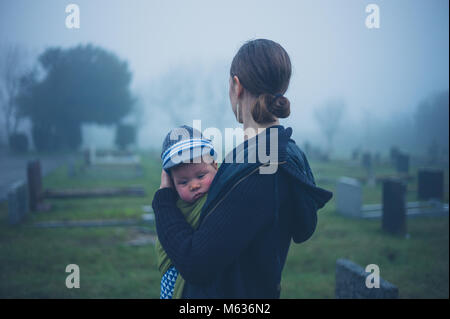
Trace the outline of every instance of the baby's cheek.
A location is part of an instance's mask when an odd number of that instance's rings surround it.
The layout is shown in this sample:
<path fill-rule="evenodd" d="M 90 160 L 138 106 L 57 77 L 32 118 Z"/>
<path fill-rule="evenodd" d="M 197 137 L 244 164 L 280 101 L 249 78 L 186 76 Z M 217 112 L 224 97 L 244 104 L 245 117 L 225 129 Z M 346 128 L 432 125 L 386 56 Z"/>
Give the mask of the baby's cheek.
<path fill-rule="evenodd" d="M 212 177 L 206 177 L 204 181 L 204 186 L 208 191 L 213 180 L 214 176 L 210 176 Z"/>
<path fill-rule="evenodd" d="M 184 190 L 181 192 L 180 193 L 180 198 L 185 201 L 187 201 L 191 200 L 191 197 L 188 191 Z"/>
<path fill-rule="evenodd" d="M 181 199 L 185 201 L 189 200 L 190 198 L 188 194 L 188 191 L 185 189 L 181 187 L 176 187 L 176 189 Z"/>

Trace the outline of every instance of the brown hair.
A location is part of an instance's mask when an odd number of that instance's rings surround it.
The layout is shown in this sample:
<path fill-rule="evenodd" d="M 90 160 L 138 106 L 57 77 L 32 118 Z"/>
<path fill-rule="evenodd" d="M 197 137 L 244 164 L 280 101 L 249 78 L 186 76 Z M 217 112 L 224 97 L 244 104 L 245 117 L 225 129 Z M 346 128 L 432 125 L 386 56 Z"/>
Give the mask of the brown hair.
<path fill-rule="evenodd" d="M 287 91 L 291 75 L 291 64 L 289 56 L 282 46 L 273 41 L 265 39 L 257 39 L 246 42 L 239 50 L 233 59 L 230 70 L 230 77 L 237 76 L 241 84 L 246 90 L 257 98 L 251 112 L 253 117 L 256 122 L 261 124 L 273 122 L 278 118 L 285 118 L 289 116 L 290 112 L 290 101 L 282 95 Z"/>

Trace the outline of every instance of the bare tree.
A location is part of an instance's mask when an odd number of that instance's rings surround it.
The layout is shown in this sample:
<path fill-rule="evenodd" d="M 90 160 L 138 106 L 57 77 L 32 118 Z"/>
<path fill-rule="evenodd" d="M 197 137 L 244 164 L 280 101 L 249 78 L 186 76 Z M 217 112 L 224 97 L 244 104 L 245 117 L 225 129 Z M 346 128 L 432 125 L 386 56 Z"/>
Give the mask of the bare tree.
<path fill-rule="evenodd" d="M 316 109 L 314 114 L 317 122 L 327 140 L 328 146 L 328 154 L 330 154 L 332 150 L 333 139 L 339 129 L 342 118 L 345 108 L 345 103 L 343 99 L 337 98 L 333 98 L 335 99 L 330 99 Z"/>
<path fill-rule="evenodd" d="M 415 140 L 417 144 L 421 149 L 432 148 L 448 148 L 449 142 L 449 91 L 442 91 L 431 94 L 417 105 L 414 117 Z"/>
<path fill-rule="evenodd" d="M 182 67 L 177 67 L 167 72 L 151 82 L 149 88 L 147 95 L 149 98 L 149 102 L 153 108 L 158 109 L 169 115 L 170 118 L 175 126 L 185 124 L 190 121 L 193 115 L 196 90 L 196 81 L 195 74 L 189 69 Z"/>
<path fill-rule="evenodd" d="M 1 109 L 4 118 L 6 139 L 12 134 L 16 132 L 20 123 L 21 118 L 20 117 L 15 100 L 20 88 L 20 80 L 26 69 L 26 55 L 24 49 L 17 45 L 3 45 L 0 49 L 0 101 Z"/>
<path fill-rule="evenodd" d="M 180 125 L 187 124 L 192 125 L 193 119 L 201 119 L 204 125 L 216 127 L 220 129 L 227 126 L 233 126 L 234 120 L 229 102 L 228 93 L 228 84 L 227 71 L 220 63 L 209 69 L 201 66 L 202 65 L 186 66 L 182 65 L 167 72 L 152 82 L 148 86 L 147 95 L 149 104 L 155 109 L 168 115 L 173 125 Z"/>
<path fill-rule="evenodd" d="M 232 111 L 228 93 L 229 89 L 229 84 L 228 65 L 224 63 L 217 63 L 204 77 L 202 85 L 204 110 L 203 115 L 211 126 L 216 127 L 222 130 L 227 127 L 234 128 L 237 124 Z"/>

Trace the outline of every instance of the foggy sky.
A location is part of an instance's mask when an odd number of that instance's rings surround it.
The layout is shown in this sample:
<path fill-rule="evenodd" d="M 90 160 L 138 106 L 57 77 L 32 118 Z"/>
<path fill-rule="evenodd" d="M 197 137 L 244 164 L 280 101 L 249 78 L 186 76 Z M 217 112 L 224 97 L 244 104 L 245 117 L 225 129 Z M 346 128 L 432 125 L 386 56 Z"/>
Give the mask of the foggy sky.
<path fill-rule="evenodd" d="M 247 40 L 255 38 L 268 38 L 280 43 L 290 55 L 293 67 L 293 74 L 290 87 L 286 95 L 291 100 L 291 117 L 281 123 L 297 127 L 306 134 L 318 134 L 312 110 L 327 98 L 339 96 L 347 102 L 346 117 L 353 120 L 367 118 L 367 114 L 386 119 L 395 114 L 413 111 L 420 100 L 431 93 L 449 88 L 449 44 L 448 40 L 449 10 L 447 0 L 379 1 L 310 0 L 306 1 L 254 1 L 232 0 L 227 1 L 195 0 L 184 1 L 140 0 L 79 0 L 73 1 L 41 0 L 37 1 L 15 0 L 1 0 L 0 5 L 0 43 L 20 43 L 36 55 L 49 46 L 71 47 L 83 43 L 92 43 L 113 51 L 121 58 L 128 60 L 133 76 L 133 89 L 145 95 L 146 85 L 168 69 L 177 65 L 225 63 L 229 65 L 238 48 Z M 80 6 L 81 28 L 77 30 L 65 28 L 65 8 L 70 2 Z M 380 29 L 369 29 L 365 27 L 366 5 L 375 2 L 380 8 Z"/>

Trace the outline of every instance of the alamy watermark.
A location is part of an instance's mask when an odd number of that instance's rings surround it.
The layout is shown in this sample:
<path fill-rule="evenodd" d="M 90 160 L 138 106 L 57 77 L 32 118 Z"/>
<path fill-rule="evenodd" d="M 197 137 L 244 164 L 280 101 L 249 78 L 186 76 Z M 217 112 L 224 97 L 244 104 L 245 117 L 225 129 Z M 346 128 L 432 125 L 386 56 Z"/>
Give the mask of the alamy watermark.
<path fill-rule="evenodd" d="M 379 29 L 380 27 L 380 9 L 378 5 L 374 4 L 369 4 L 368 6 L 367 4 L 365 11 L 370 14 L 366 17 L 365 24 L 368 29 Z"/>
<path fill-rule="evenodd" d="M 66 278 L 65 285 L 66 283 L 66 287 L 70 289 L 75 288 L 80 288 L 80 269 L 78 265 L 74 264 L 70 264 L 66 266 L 65 272 L 70 273 Z"/>
<path fill-rule="evenodd" d="M 194 135 L 194 139 L 200 138 L 200 132 L 206 138 L 212 140 L 215 145 L 215 150 L 218 158 L 222 158 L 222 152 L 224 144 L 226 149 L 233 149 L 234 141 L 238 144 L 234 151 L 227 154 L 224 159 L 223 163 L 256 163 L 257 161 L 263 164 L 260 168 L 260 174 L 271 174 L 276 173 L 278 166 L 278 160 L 279 138 L 277 128 L 268 128 L 267 130 L 262 128 L 255 129 L 251 128 L 244 130 L 241 128 L 225 128 L 223 137 L 222 131 L 212 126 L 202 131 L 201 120 L 193 120 Z M 183 158 L 188 158 L 189 152 L 193 152 L 191 163 L 212 162 L 212 158 L 204 155 L 201 149 L 197 148 L 193 150 L 189 149 L 185 149 L 172 156 L 172 161 L 176 163 L 181 163 Z M 182 134 L 179 130 L 178 133 L 171 132 L 170 139 L 176 141 L 180 135 L 190 134 L 187 131 Z M 247 146 L 244 150 L 244 143 L 245 136 L 249 137 L 247 140 Z"/>
<path fill-rule="evenodd" d="M 65 12 L 69 14 L 66 16 L 65 22 L 66 28 L 71 29 L 79 29 L 80 27 L 80 9 L 78 5 L 76 4 L 70 4 L 66 6 L 65 11 Z"/>
<path fill-rule="evenodd" d="M 67 5 L 64 12 L 68 14 L 65 21 L 66 28 L 71 29 L 80 29 L 80 7 L 76 4 L 72 3 Z M 370 14 L 365 18 L 365 24 L 368 29 L 380 29 L 380 7 L 376 4 L 368 4 L 365 9 L 365 12 Z"/>
<path fill-rule="evenodd" d="M 366 266 L 365 271 L 370 274 L 366 277 L 365 286 L 370 289 L 373 288 L 380 288 L 380 270 L 378 265 L 374 264 L 370 264 Z"/>

